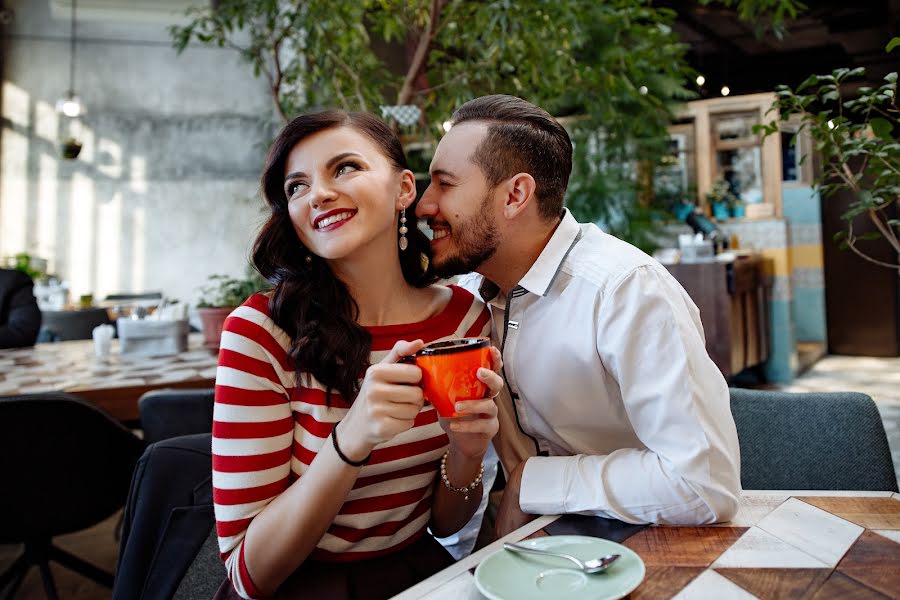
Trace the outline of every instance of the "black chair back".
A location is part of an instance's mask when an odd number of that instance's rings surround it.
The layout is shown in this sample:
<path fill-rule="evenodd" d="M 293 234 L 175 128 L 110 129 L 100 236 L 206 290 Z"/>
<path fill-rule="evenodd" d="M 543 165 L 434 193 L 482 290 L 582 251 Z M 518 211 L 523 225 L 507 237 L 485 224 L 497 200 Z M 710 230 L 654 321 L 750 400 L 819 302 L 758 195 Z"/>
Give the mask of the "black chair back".
<path fill-rule="evenodd" d="M 0 497 L 0 542 L 21 542 L 31 537 L 54 536 L 84 529 L 104 520 L 124 505 L 133 469 L 144 448 L 142 441 L 100 409 L 73 396 L 60 393 L 49 393 L 0 398 L 0 454 L 3 458 L 0 469 L 0 480 L 7 482 Z"/>
<path fill-rule="evenodd" d="M 0 591 L 6 588 L 10 598 L 32 565 L 40 566 L 48 597 L 55 597 L 55 587 L 46 564 L 52 559 L 107 586 L 112 586 L 112 576 L 55 546 L 51 542 L 53 537 L 91 527 L 111 516 L 124 505 L 134 467 L 144 448 L 143 442 L 103 411 L 73 396 L 61 393 L 44 393 L 0 398 L 0 481 L 4 481 L 4 490 L 0 497 L 0 543 L 25 545 L 25 552 L 0 578 Z"/>
<path fill-rule="evenodd" d="M 855 490 L 898 491 L 897 479 L 882 420 L 873 399 L 864 394 L 851 392 L 829 393 L 792 393 L 731 388 L 731 407 L 737 428 L 741 453 L 741 480 L 743 489 L 802 490 Z"/>
<path fill-rule="evenodd" d="M 166 389 L 149 391 L 141 396 L 138 403 L 141 424 L 144 434 L 144 439 L 147 444 L 170 438 L 199 433 L 210 433 L 212 429 L 214 394 L 214 388 L 203 388 L 201 389 Z"/>
<path fill-rule="evenodd" d="M 42 323 L 39 341 L 50 342 L 91 339 L 93 330 L 96 326 L 104 324 L 112 324 L 105 308 L 89 308 L 77 310 L 57 311 L 50 310 L 42 311 Z"/>

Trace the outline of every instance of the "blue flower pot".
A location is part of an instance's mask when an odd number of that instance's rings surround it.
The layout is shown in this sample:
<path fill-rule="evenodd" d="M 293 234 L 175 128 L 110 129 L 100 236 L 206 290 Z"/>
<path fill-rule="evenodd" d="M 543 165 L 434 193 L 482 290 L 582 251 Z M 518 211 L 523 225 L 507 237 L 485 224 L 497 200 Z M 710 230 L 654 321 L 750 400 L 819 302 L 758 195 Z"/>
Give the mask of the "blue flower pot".
<path fill-rule="evenodd" d="M 726 203 L 722 202 L 716 202 L 712 204 L 712 213 L 714 218 L 719 221 L 723 221 L 729 218 L 730 214 L 729 209 Z"/>
<path fill-rule="evenodd" d="M 731 216 L 734 218 L 742 218 L 746 216 L 745 206 L 743 204 L 739 205 L 731 207 Z"/>

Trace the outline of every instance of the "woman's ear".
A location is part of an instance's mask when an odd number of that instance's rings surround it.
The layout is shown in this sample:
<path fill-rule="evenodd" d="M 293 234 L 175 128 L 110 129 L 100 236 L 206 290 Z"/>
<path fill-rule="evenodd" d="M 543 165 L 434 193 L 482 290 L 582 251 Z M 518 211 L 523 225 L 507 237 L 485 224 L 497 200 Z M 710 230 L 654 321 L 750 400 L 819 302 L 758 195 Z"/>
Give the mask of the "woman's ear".
<path fill-rule="evenodd" d="M 397 199 L 397 210 L 401 210 L 410 206 L 415 201 L 417 193 L 415 178 L 411 170 L 403 170 L 400 174 L 400 192 Z"/>
<path fill-rule="evenodd" d="M 520 214 L 528 206 L 535 201 L 535 194 L 536 184 L 533 177 L 527 173 L 518 173 L 506 181 L 504 185 L 504 191 L 506 196 L 503 208 L 503 213 L 506 218 L 511 220 Z"/>

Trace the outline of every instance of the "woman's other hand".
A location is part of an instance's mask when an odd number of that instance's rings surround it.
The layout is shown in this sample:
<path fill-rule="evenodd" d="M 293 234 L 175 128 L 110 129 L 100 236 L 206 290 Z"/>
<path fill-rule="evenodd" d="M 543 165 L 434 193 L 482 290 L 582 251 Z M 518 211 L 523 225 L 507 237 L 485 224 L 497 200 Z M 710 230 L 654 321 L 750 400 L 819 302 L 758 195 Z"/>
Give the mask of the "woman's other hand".
<path fill-rule="evenodd" d="M 420 384 L 422 377 L 421 369 L 413 364 L 398 363 L 399 358 L 418 352 L 425 345 L 422 340 L 398 341 L 381 362 L 370 366 L 366 371 L 362 385 L 355 401 L 340 425 L 340 443 L 342 451 L 352 460 L 362 460 L 379 444 L 389 441 L 399 434 L 412 428 L 416 417 L 424 405 L 424 395 Z"/>
<path fill-rule="evenodd" d="M 484 455 L 491 440 L 499 429 L 498 410 L 494 397 L 502 390 L 504 383 L 500 374 L 502 367 L 502 358 L 498 349 L 491 346 L 492 369 L 479 368 L 477 375 L 478 379 L 487 385 L 486 396 L 481 400 L 458 401 L 455 406 L 455 411 L 466 416 L 449 419 L 440 418 L 441 425 L 449 436 L 451 451 L 459 453 L 468 458 L 479 459 Z"/>

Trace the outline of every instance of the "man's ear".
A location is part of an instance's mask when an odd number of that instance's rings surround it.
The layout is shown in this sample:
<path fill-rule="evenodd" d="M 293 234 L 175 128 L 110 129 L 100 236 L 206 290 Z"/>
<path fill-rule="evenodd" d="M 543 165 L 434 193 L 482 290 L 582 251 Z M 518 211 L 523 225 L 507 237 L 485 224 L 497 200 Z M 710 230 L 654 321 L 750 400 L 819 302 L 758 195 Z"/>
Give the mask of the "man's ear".
<path fill-rule="evenodd" d="M 405 170 L 401 172 L 400 187 L 400 192 L 397 198 L 397 210 L 401 210 L 410 206 L 415 201 L 417 193 L 415 178 L 413 174 L 410 170 Z"/>
<path fill-rule="evenodd" d="M 512 220 L 520 214 L 530 205 L 536 201 L 535 193 L 536 185 L 533 177 L 527 173 L 518 173 L 502 184 L 505 195 L 505 200 L 503 208 L 503 213 L 505 218 Z"/>

